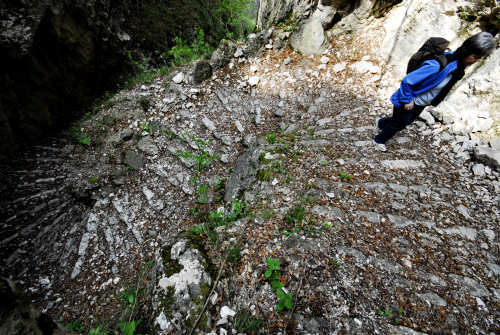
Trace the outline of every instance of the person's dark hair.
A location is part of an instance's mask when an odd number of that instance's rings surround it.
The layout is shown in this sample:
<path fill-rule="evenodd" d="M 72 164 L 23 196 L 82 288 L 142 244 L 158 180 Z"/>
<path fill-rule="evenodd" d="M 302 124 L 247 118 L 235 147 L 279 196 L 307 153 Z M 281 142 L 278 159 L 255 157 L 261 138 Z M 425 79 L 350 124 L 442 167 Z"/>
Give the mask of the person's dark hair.
<path fill-rule="evenodd" d="M 492 35 L 487 32 L 481 32 L 464 41 L 462 45 L 456 50 L 454 58 L 461 60 L 473 54 L 483 57 L 488 55 L 495 49 L 496 41 Z"/>

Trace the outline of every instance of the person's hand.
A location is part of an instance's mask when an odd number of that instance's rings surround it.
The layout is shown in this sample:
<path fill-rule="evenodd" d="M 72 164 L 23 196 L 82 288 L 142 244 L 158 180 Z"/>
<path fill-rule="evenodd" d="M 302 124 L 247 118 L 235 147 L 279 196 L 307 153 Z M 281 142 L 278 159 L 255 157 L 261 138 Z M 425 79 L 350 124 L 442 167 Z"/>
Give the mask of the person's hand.
<path fill-rule="evenodd" d="M 414 101 L 412 101 L 409 103 L 404 105 L 405 110 L 412 110 L 414 107 Z"/>

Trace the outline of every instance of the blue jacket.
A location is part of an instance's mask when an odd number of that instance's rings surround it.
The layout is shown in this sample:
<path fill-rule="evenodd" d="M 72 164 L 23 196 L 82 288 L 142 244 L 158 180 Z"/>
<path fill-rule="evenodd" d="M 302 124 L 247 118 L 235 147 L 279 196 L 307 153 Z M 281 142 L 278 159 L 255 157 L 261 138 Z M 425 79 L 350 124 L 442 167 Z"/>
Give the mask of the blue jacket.
<path fill-rule="evenodd" d="M 391 96 L 390 100 L 396 108 L 400 108 L 405 104 L 407 104 L 413 101 L 414 96 L 423 93 L 436 86 L 450 74 L 456 70 L 458 66 L 458 64 L 456 60 L 449 63 L 440 71 L 440 63 L 436 60 L 428 60 L 423 63 L 421 67 L 405 76 L 401 82 L 400 88 Z"/>

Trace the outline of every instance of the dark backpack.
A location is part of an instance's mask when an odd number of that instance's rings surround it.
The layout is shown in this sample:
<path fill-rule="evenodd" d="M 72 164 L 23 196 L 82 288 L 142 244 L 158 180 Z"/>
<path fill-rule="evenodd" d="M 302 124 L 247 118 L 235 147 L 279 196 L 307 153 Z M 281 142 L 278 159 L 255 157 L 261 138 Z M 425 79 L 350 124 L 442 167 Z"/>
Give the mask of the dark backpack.
<path fill-rule="evenodd" d="M 444 53 L 448 46 L 450 42 L 444 38 L 436 37 L 429 38 L 415 54 L 413 54 L 408 63 L 407 70 L 407 74 L 419 68 L 425 61 L 433 59 L 437 60 L 440 64 L 440 72 L 447 64 L 447 59 Z"/>

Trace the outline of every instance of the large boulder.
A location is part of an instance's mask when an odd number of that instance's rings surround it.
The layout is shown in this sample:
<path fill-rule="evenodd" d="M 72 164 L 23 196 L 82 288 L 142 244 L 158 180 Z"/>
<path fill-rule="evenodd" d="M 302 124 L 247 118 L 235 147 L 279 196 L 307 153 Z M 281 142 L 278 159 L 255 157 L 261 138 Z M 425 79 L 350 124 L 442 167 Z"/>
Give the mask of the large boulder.
<path fill-rule="evenodd" d="M 473 132 L 489 132 L 489 135 L 500 137 L 500 97 L 497 93 L 500 86 L 500 68 L 498 65 L 500 61 L 500 49 L 496 49 L 482 64 L 478 64 L 471 70 L 471 74 L 463 80 L 457 84 L 455 88 L 441 104 L 437 108 L 433 109 L 433 115 L 446 124 L 452 124 L 451 129 L 455 134 L 465 134 Z M 496 119 L 496 125 L 492 128 Z"/>
<path fill-rule="evenodd" d="M 236 44 L 229 40 L 224 39 L 220 41 L 218 48 L 212 53 L 210 61 L 213 69 L 216 70 L 221 68 L 227 65 L 231 60 L 236 50 Z"/>
<path fill-rule="evenodd" d="M 320 54 L 325 51 L 328 45 L 327 40 L 325 37 L 324 30 L 322 25 L 321 20 L 314 18 L 308 20 L 303 24 L 299 30 L 292 35 L 290 39 L 290 43 L 293 49 L 299 52 L 304 55 Z"/>

